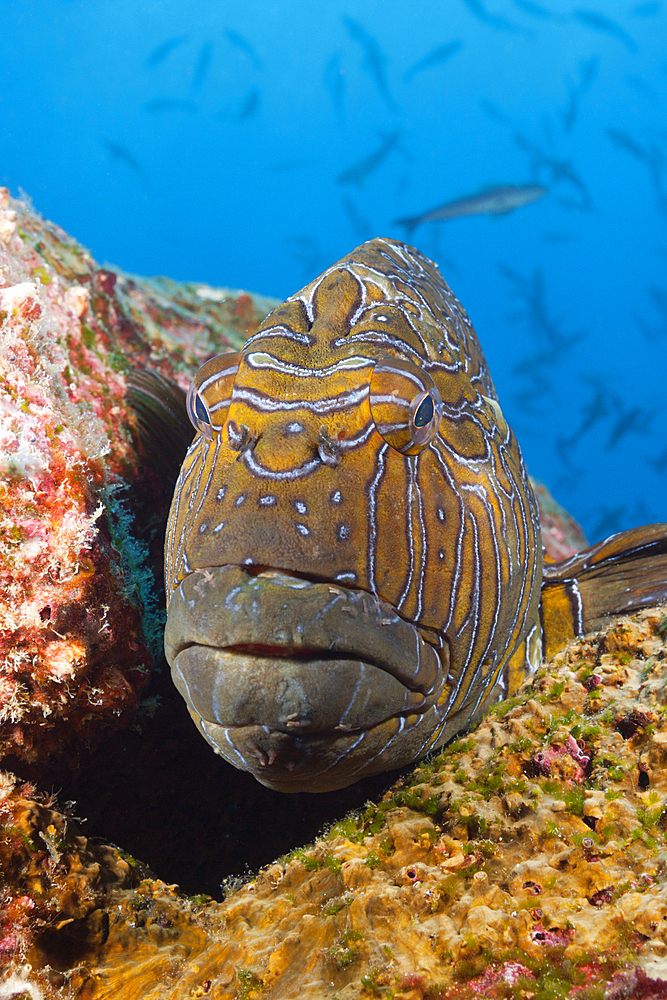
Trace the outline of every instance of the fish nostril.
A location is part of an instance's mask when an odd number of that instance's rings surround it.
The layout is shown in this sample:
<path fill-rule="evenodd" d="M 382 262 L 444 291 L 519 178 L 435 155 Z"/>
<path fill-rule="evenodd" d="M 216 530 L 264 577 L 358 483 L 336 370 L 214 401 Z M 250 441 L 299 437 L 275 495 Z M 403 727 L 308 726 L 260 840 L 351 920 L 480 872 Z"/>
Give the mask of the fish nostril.
<path fill-rule="evenodd" d="M 317 440 L 317 451 L 320 459 L 323 464 L 334 467 L 338 465 L 343 450 L 339 441 L 331 438 L 326 428 L 323 424 L 320 428 Z"/>
<path fill-rule="evenodd" d="M 253 435 L 248 427 L 244 424 L 239 424 L 233 420 L 229 420 L 227 424 L 227 437 L 230 448 L 235 451 L 241 451 L 254 448 L 258 440 L 258 435 Z"/>

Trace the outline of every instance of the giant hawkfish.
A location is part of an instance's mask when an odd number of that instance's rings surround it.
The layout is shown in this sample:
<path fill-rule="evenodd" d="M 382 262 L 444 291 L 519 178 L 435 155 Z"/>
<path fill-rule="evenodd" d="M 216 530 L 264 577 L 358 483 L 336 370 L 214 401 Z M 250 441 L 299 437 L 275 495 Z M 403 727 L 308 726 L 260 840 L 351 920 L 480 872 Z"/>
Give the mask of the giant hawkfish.
<path fill-rule="evenodd" d="M 608 617 L 667 598 L 667 523 L 620 533 L 559 564 L 543 560 L 539 512 L 518 444 L 505 419 L 471 321 L 431 260 L 402 242 L 377 238 L 356 249 L 270 313 L 240 351 L 211 358 L 196 372 L 185 407 L 196 432 L 178 475 L 166 531 L 165 576 L 168 611 L 164 645 L 174 681 L 201 733 L 225 759 L 271 788 L 292 792 L 333 790 L 375 773 L 404 766 L 441 746 L 499 698 L 512 694 L 526 675 L 575 636 L 600 627 Z M 134 402 L 146 432 L 172 441 L 183 428 L 181 390 L 148 371 L 135 377 Z"/>

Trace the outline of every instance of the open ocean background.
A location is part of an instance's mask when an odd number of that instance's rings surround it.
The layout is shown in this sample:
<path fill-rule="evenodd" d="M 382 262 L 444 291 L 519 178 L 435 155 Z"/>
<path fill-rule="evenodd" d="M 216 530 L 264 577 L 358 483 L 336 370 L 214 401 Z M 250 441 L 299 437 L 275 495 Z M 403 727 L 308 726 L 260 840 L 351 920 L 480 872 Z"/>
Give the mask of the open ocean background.
<path fill-rule="evenodd" d="M 285 298 L 364 240 L 380 235 L 405 238 L 397 220 L 495 185 L 541 183 L 550 189 L 543 199 L 502 217 L 483 216 L 423 224 L 407 240 L 435 259 L 476 326 L 506 415 L 520 442 L 530 469 L 580 521 L 591 541 L 621 529 L 667 517 L 667 3 L 614 0 L 333 0 L 187 0 L 0 0 L 0 181 L 86 245 L 98 260 L 134 273 L 231 286 Z"/>

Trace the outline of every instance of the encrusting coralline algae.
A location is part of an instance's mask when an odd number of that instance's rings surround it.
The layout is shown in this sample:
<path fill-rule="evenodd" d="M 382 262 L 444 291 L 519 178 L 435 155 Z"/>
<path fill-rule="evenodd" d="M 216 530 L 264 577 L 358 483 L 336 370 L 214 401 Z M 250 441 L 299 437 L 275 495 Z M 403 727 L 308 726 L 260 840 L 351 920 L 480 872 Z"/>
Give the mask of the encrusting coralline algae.
<path fill-rule="evenodd" d="M 154 656 L 161 651 L 161 620 L 144 543 L 139 542 L 124 489 L 136 479 L 139 461 L 125 401 L 126 374 L 133 365 L 151 364 L 181 381 L 212 351 L 224 350 L 235 336 L 241 340 L 265 310 L 248 295 L 216 293 L 205 286 L 179 286 L 135 281 L 98 267 L 86 251 L 19 201 L 10 201 L 6 188 L 0 190 L 0 697 L 0 752 L 36 762 L 56 751 L 93 739 L 101 723 L 134 709 Z"/>
<path fill-rule="evenodd" d="M 6 894 L 0 920 L 0 951 L 21 956 L 45 997 L 171 1000 L 208 996 L 216 998 L 393 998 L 399 1000 L 472 1000 L 477 997 L 661 998 L 667 995 L 667 814 L 665 685 L 667 666 L 667 614 L 664 609 L 617 620 L 602 634 L 575 641 L 510 702 L 497 706 L 478 728 L 393 786 L 381 800 L 340 821 L 314 843 L 268 865 L 219 904 L 208 897 L 184 897 L 115 848 L 87 842 L 74 823 L 47 802 L 36 802 L 34 789 L 5 782 L 1 810 L 4 832 L 0 847 Z"/>

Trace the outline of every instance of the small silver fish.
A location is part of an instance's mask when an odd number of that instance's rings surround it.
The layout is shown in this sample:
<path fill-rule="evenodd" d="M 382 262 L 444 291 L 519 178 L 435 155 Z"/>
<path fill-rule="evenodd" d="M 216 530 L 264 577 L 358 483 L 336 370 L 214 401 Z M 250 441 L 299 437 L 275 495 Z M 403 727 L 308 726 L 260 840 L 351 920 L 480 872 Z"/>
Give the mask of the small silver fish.
<path fill-rule="evenodd" d="M 396 129 L 391 134 L 383 136 L 383 142 L 369 154 L 357 161 L 337 176 L 335 181 L 339 184 L 354 184 L 361 185 L 369 175 L 377 169 L 391 151 L 397 146 L 400 130 Z"/>
<path fill-rule="evenodd" d="M 506 185 L 489 188 L 482 192 L 446 203 L 417 216 L 395 220 L 396 224 L 404 226 L 408 234 L 420 224 L 432 221 L 444 221 L 465 216 L 485 214 L 498 215 L 504 214 L 537 200 L 548 193 L 548 189 L 540 185 L 529 184 L 527 185 Z"/>

